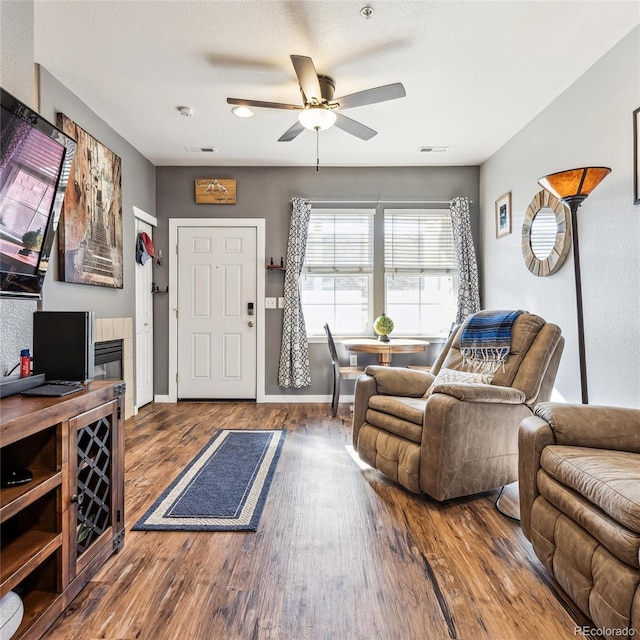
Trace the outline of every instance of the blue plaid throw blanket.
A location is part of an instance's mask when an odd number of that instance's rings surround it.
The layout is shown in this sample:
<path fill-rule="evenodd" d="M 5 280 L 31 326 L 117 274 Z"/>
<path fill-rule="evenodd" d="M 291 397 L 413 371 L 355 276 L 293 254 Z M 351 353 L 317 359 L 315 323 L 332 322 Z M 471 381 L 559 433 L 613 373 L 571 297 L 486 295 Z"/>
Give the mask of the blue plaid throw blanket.
<path fill-rule="evenodd" d="M 464 364 L 482 372 L 493 373 L 502 365 L 503 366 L 510 351 L 512 327 L 516 319 L 523 311 L 482 311 L 473 315 L 462 332 L 460 342 Z"/>

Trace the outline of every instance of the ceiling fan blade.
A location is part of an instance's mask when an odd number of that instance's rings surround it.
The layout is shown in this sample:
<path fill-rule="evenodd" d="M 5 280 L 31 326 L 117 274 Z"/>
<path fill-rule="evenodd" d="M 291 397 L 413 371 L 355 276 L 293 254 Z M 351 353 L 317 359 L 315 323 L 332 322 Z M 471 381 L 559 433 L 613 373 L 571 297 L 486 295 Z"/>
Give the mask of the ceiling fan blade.
<path fill-rule="evenodd" d="M 322 101 L 321 89 L 316 70 L 311 57 L 292 55 L 290 57 L 301 88 L 307 101 L 314 101 L 318 103 Z"/>
<path fill-rule="evenodd" d="M 233 105 L 253 107 L 295 110 L 303 110 L 302 106 L 288 104 L 253 100 L 231 98 L 227 98 L 227 103 Z"/>
<path fill-rule="evenodd" d="M 368 140 L 375 136 L 378 132 L 354 120 L 338 113 L 336 113 L 336 117 L 335 126 L 343 130 L 344 131 L 364 140 Z"/>
<path fill-rule="evenodd" d="M 382 102 L 399 98 L 405 97 L 406 93 L 402 83 L 395 83 L 354 93 L 335 99 L 331 102 L 338 102 L 340 109 L 350 108 L 370 104 Z"/>
<path fill-rule="evenodd" d="M 297 122 L 289 128 L 277 141 L 282 142 L 290 141 L 297 137 L 305 128 L 299 121 L 295 121 Z"/>

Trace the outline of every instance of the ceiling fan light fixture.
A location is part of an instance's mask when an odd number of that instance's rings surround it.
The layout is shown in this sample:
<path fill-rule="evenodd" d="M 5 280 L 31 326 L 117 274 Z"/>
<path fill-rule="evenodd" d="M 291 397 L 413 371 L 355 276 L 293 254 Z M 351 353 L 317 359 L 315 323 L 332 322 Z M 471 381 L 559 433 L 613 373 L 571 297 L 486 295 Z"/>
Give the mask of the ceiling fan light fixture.
<path fill-rule="evenodd" d="M 336 120 L 336 115 L 333 111 L 322 106 L 309 106 L 300 112 L 298 118 L 300 123 L 306 128 L 310 130 L 323 130 L 332 126 Z"/>
<path fill-rule="evenodd" d="M 240 118 L 248 118 L 253 117 L 254 111 L 250 107 L 246 106 L 237 106 L 232 109 L 232 113 L 236 116 Z"/>

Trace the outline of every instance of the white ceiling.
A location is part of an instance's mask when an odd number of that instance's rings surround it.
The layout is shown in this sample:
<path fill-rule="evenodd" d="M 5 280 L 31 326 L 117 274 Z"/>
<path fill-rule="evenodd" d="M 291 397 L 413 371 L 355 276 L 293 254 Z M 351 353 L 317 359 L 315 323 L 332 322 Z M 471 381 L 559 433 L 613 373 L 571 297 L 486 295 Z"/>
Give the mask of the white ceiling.
<path fill-rule="evenodd" d="M 345 114 L 380 132 L 367 143 L 334 127 L 319 134 L 321 165 L 476 165 L 487 159 L 640 22 L 639 0 L 492 0 L 208 0 L 35 0 L 35 60 L 47 69 L 155 165 L 309 165 L 315 163 L 316 133 L 305 131 L 290 143 L 276 141 L 296 120 L 297 111 L 257 109 L 254 118 L 240 119 L 232 115 L 227 96 L 299 104 L 301 97 L 289 54 L 311 56 L 319 73 L 335 77 L 337 97 L 384 84 L 403 82 L 406 98 L 351 109 Z M 185 146 L 215 146 L 216 154 L 187 153 Z M 448 146 L 446 153 L 419 154 L 419 146 Z M 178 114 L 178 106 L 190 106 L 195 114 L 189 119 Z M 361 7 L 372 6 L 375 14 L 367 21 L 360 14 Z"/>

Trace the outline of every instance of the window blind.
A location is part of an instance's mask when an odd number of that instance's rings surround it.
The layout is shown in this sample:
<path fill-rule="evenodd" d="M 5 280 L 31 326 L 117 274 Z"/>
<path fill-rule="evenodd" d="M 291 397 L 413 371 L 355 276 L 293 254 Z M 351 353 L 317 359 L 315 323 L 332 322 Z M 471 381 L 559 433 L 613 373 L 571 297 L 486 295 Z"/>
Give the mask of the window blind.
<path fill-rule="evenodd" d="M 450 214 L 449 210 L 426 210 L 385 210 L 384 224 L 385 230 L 385 273 L 420 273 L 443 274 L 457 272 L 457 267 Z"/>
<path fill-rule="evenodd" d="M 542 209 L 535 216 L 531 224 L 530 238 L 532 251 L 538 260 L 544 260 L 549 257 L 555 245 L 558 228 L 556 217 L 554 212 L 550 209 Z"/>
<path fill-rule="evenodd" d="M 371 273 L 373 269 L 373 222 L 374 210 L 312 210 L 310 218 L 305 259 L 305 270 L 310 273 L 353 272 Z"/>

